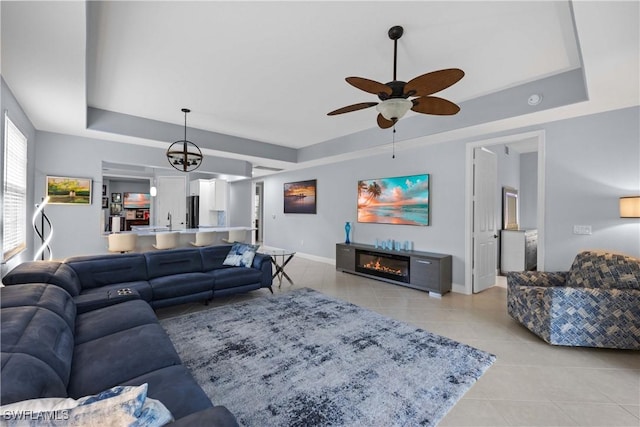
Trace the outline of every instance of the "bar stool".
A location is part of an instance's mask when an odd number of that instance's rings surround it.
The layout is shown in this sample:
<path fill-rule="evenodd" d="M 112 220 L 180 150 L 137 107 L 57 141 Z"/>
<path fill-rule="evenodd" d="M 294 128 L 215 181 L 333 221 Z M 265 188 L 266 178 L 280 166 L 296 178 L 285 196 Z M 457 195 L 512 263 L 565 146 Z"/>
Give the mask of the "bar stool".
<path fill-rule="evenodd" d="M 108 248 L 109 252 L 115 252 L 124 253 L 134 251 L 136 247 L 137 241 L 137 234 L 133 233 L 113 233 L 108 235 Z"/>
<path fill-rule="evenodd" d="M 165 233 L 160 233 L 156 234 L 156 243 L 152 245 L 155 249 L 172 249 L 178 247 L 178 240 L 179 232 L 167 232 Z"/>
<path fill-rule="evenodd" d="M 227 239 L 223 238 L 222 241 L 229 243 L 241 242 L 245 242 L 246 236 L 246 230 L 229 230 L 229 234 Z"/>
<path fill-rule="evenodd" d="M 190 244 L 197 247 L 208 246 L 212 245 L 214 244 L 215 236 L 215 232 L 196 232 L 195 237 L 195 242 L 190 242 Z"/>

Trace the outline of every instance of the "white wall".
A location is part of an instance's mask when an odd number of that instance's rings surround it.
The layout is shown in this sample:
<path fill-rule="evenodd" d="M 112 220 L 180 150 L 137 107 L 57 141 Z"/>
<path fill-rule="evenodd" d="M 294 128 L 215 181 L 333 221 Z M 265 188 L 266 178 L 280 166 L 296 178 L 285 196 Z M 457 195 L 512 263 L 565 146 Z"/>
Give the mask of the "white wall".
<path fill-rule="evenodd" d="M 640 219 L 619 219 L 619 196 L 640 193 L 640 106 L 616 111 L 547 124 L 546 169 L 546 244 L 545 267 L 547 271 L 566 270 L 577 252 L 583 249 L 600 249 L 620 251 L 640 258 Z M 573 235 L 573 225 L 591 225 L 593 235 Z"/>
<path fill-rule="evenodd" d="M 538 169 L 538 152 L 532 152 L 530 153 L 524 153 L 520 155 L 520 189 L 519 200 L 520 222 L 520 228 L 527 229 L 537 229 L 537 197 L 538 187 L 537 183 Z"/>
<path fill-rule="evenodd" d="M 229 204 L 228 208 L 229 216 L 228 215 L 229 226 L 251 226 L 251 221 L 252 211 L 251 207 L 252 199 L 252 191 L 251 193 L 252 184 L 250 180 L 245 180 L 241 181 L 233 182 L 228 186 L 230 187 Z"/>
<path fill-rule="evenodd" d="M 376 238 L 412 241 L 416 250 L 453 254 L 454 273 L 453 282 L 463 283 L 464 231 L 464 182 L 465 178 L 464 161 L 464 145 L 460 143 L 436 145 L 396 152 L 396 158 L 392 159 L 389 150 L 374 156 L 274 175 L 264 179 L 264 245 L 286 248 L 331 260 L 335 258 L 335 244 L 345 240 L 344 224 L 347 220 L 352 223 L 352 241 L 373 244 Z M 429 173 L 431 181 L 431 226 L 418 226 L 356 223 L 357 185 L 358 180 L 417 174 Z M 283 214 L 283 183 L 310 179 L 317 179 L 317 214 Z"/>
<path fill-rule="evenodd" d="M 322 258 L 335 259 L 335 243 L 344 241 L 344 221 L 353 221 L 353 242 L 372 243 L 376 237 L 414 241 L 414 249 L 453 254 L 453 283 L 464 284 L 464 217 L 465 169 L 465 143 L 474 141 L 544 129 L 546 133 L 546 196 L 544 206 L 546 216 L 545 267 L 548 271 L 567 270 L 579 249 L 598 248 L 619 251 L 640 257 L 640 220 L 618 218 L 618 196 L 640 193 L 640 107 L 634 107 L 621 110 L 488 135 L 479 135 L 475 138 L 413 148 L 398 152 L 394 161 L 388 153 L 264 177 L 265 199 L 264 241 L 266 245 L 287 248 Z M 427 227 L 356 223 L 356 183 L 361 179 L 406 175 L 416 173 L 431 173 L 432 225 Z M 283 214 L 283 182 L 318 179 L 318 215 Z M 592 236 L 572 235 L 573 224 L 593 226 Z M 250 203 L 245 207 L 238 205 L 233 208 L 250 210 Z"/>

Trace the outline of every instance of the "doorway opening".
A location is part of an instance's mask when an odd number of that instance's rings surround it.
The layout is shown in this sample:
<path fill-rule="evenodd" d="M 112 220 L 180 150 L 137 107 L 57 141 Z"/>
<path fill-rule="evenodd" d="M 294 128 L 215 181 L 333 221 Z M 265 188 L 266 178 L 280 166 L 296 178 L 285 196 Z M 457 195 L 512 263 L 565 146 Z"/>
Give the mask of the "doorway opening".
<path fill-rule="evenodd" d="M 254 198 L 253 219 L 253 226 L 255 229 L 254 235 L 255 243 L 261 245 L 264 239 L 263 236 L 263 226 L 264 210 L 263 206 L 264 194 L 263 196 L 264 188 L 264 182 L 255 182 Z"/>
<path fill-rule="evenodd" d="M 545 135 L 544 131 L 530 132 L 483 140 L 468 143 L 466 147 L 466 170 L 465 209 L 465 260 L 465 282 L 464 289 L 458 290 L 466 294 L 474 294 L 474 284 L 478 280 L 475 267 L 478 261 L 475 257 L 474 244 L 474 232 L 478 227 L 474 222 L 474 153 L 475 149 L 483 147 L 491 150 L 491 146 L 497 149 L 499 145 L 505 145 L 506 149 L 514 149 L 530 153 L 538 153 L 535 157 L 536 165 L 535 217 L 532 221 L 538 231 L 537 269 L 543 271 L 544 267 L 544 186 L 545 179 L 544 164 Z M 501 212 L 500 204 L 502 200 L 496 200 L 496 211 Z M 502 188 L 496 188 L 496 194 L 502 194 Z M 495 224 L 497 229 L 502 228 L 502 223 Z M 500 280 L 496 280 L 496 284 L 501 284 Z M 496 265 L 496 276 L 498 269 L 498 265 Z"/>

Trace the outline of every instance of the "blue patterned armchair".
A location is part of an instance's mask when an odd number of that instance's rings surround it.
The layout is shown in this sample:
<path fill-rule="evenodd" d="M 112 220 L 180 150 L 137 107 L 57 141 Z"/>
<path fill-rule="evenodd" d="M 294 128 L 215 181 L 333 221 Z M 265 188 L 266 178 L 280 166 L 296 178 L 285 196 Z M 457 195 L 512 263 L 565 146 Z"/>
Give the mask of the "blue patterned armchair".
<path fill-rule="evenodd" d="M 508 287 L 507 302 L 509 315 L 547 342 L 554 345 L 596 347 L 640 350 L 640 259 L 614 253 L 591 251 L 583 251 L 577 255 L 569 271 L 565 272 L 511 272 L 507 274 Z"/>

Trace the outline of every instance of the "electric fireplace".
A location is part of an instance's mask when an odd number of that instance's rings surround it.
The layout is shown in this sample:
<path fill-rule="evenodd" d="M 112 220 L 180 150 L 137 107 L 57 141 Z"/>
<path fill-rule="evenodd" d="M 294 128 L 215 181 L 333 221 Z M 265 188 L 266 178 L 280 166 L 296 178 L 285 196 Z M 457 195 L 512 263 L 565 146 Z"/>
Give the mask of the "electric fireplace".
<path fill-rule="evenodd" d="M 410 257 L 408 256 L 356 249 L 356 271 L 362 273 L 400 282 L 410 283 Z"/>

